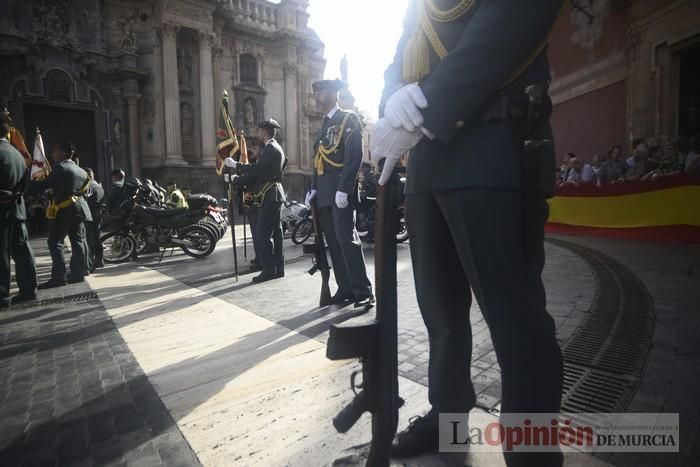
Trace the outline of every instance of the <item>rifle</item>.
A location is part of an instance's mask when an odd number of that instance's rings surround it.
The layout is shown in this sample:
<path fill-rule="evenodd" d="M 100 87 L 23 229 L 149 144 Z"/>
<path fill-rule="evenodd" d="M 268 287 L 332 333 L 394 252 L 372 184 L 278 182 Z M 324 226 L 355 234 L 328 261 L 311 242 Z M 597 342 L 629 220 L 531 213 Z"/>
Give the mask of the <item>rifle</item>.
<path fill-rule="evenodd" d="M 399 175 L 396 169 L 385 186 L 380 186 L 376 203 L 375 257 L 376 315 L 373 320 L 361 322 L 353 320 L 331 325 L 327 347 L 327 358 L 334 360 L 359 358 L 362 364 L 362 382 L 357 384 L 358 371 L 351 375 L 351 387 L 355 395 L 354 399 L 336 415 L 332 422 L 338 432 L 345 433 L 351 428 L 365 411 L 372 413 L 372 438 L 366 466 L 389 466 L 391 444 L 397 428 L 399 407 L 404 404 L 398 393 L 397 342 L 397 310 L 396 235 L 399 223 L 398 208 L 400 197 Z"/>
<path fill-rule="evenodd" d="M 330 304 L 331 297 L 329 285 L 330 273 L 330 268 L 326 254 L 325 240 L 321 226 L 316 198 L 311 201 L 311 211 L 313 225 L 315 236 L 315 243 L 311 245 L 304 245 L 303 250 L 305 254 L 310 252 L 314 254 L 313 267 L 307 271 L 311 276 L 320 270 L 322 280 L 319 306 L 324 307 Z"/>

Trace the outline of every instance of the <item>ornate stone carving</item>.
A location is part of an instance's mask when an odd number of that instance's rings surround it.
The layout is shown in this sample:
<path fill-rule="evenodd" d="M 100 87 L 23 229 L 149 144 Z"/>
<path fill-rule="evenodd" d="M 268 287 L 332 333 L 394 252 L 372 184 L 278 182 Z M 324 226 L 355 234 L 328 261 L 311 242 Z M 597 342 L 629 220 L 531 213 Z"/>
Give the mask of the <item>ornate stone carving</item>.
<path fill-rule="evenodd" d="M 221 47 L 213 47 L 212 50 L 212 58 L 214 61 L 218 61 L 222 60 L 223 56 L 224 49 Z"/>
<path fill-rule="evenodd" d="M 296 64 L 292 63 L 286 63 L 283 67 L 283 69 L 285 76 L 296 76 L 298 73 L 298 68 Z"/>
<path fill-rule="evenodd" d="M 124 52 L 131 53 L 135 53 L 137 49 L 137 45 L 134 30 L 134 25 L 138 14 L 135 10 L 131 15 L 122 17 L 118 19 L 117 24 L 119 26 L 122 36 L 120 40 L 119 49 Z"/>
<path fill-rule="evenodd" d="M 46 43 L 53 47 L 61 47 L 65 46 L 77 48 L 77 43 L 75 38 L 74 29 L 71 19 L 70 4 L 69 0 L 44 0 L 35 5 L 32 23 L 33 35 L 33 41 Z"/>

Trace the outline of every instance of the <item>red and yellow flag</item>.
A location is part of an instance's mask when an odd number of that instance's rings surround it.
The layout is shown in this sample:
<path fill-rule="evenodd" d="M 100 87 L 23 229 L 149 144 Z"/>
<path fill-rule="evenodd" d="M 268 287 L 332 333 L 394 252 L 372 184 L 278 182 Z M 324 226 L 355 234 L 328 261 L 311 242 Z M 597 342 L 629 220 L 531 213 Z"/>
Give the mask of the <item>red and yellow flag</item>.
<path fill-rule="evenodd" d="M 234 127 L 230 118 L 228 106 L 228 95 L 225 90 L 223 93 L 219 118 L 216 134 L 217 142 L 217 152 L 216 169 L 217 175 L 223 174 L 224 160 L 228 157 L 233 157 L 238 152 L 240 148 Z"/>
<path fill-rule="evenodd" d="M 10 130 L 9 142 L 21 153 L 25 160 L 25 162 L 28 168 L 32 166 L 32 157 L 29 153 L 27 148 L 23 137 L 20 131 L 13 126 L 9 128 Z"/>

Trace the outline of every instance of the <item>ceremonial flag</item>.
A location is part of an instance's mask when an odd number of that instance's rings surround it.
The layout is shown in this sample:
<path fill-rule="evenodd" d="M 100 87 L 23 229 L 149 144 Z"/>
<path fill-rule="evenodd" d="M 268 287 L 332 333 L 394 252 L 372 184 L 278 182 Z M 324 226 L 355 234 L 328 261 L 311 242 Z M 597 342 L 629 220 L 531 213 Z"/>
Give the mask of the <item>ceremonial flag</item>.
<path fill-rule="evenodd" d="M 33 158 L 30 175 L 32 180 L 43 180 L 50 174 L 51 168 L 45 154 L 42 136 L 38 128 L 37 127 L 33 151 Z"/>
<path fill-rule="evenodd" d="M 10 130 L 9 142 L 21 153 L 25 160 L 27 167 L 30 167 L 32 163 L 32 158 L 28 151 L 23 137 L 19 130 L 12 126 Z"/>
<path fill-rule="evenodd" d="M 216 133 L 217 141 L 217 152 L 216 169 L 217 175 L 221 175 L 224 167 L 224 159 L 228 157 L 232 157 L 240 150 L 235 130 L 231 121 L 228 106 L 228 94 L 224 90 L 222 99 L 218 125 Z"/>
<path fill-rule="evenodd" d="M 242 133 L 240 137 L 240 155 L 239 162 L 244 163 L 242 164 L 247 164 L 249 163 L 247 153 L 247 145 L 246 140 L 243 133 Z"/>

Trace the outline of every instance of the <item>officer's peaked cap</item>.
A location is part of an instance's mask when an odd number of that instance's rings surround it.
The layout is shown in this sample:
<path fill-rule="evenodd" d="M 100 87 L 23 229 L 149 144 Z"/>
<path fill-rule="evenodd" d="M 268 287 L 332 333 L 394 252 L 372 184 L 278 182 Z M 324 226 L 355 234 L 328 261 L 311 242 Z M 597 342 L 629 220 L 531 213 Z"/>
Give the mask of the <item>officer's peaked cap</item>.
<path fill-rule="evenodd" d="M 259 128 L 266 128 L 281 129 L 281 127 L 279 123 L 275 120 L 271 118 L 270 119 L 259 122 L 258 125 Z"/>

